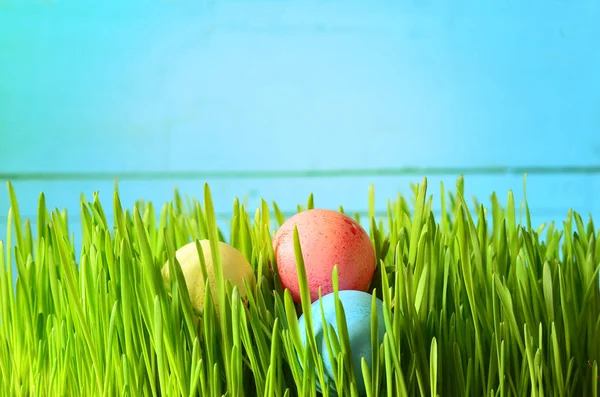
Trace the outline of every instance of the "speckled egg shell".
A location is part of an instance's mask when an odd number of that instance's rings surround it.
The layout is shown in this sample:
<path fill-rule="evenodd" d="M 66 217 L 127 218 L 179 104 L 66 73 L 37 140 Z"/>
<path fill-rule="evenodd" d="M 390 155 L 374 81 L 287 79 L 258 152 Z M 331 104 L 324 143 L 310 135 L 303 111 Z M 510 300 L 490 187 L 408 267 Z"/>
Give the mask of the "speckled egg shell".
<path fill-rule="evenodd" d="M 365 389 L 361 367 L 361 360 L 364 356 L 369 368 L 372 368 L 371 329 L 372 295 L 364 292 L 348 290 L 338 292 L 339 299 L 343 306 L 345 312 L 352 359 L 359 395 L 365 395 Z M 323 311 L 319 299 L 311 305 L 313 328 L 318 350 L 322 358 L 326 377 L 330 384 L 330 389 L 335 389 L 334 376 L 331 359 L 328 352 L 327 343 L 323 330 L 327 323 L 334 328 L 339 341 L 339 332 L 336 318 L 335 301 L 334 293 L 322 297 Z M 376 298 L 378 333 L 379 343 L 382 343 L 385 330 L 385 325 L 383 311 L 383 302 Z M 302 315 L 298 323 L 301 335 L 302 342 L 306 347 L 307 341 L 305 327 L 306 317 Z M 317 386 L 320 393 L 322 389 L 317 377 Z M 322 313 L 326 323 L 325 325 L 322 320 Z"/>
<path fill-rule="evenodd" d="M 307 275 L 309 289 L 312 303 L 318 298 L 318 288 L 322 287 L 322 296 L 332 292 L 332 273 L 334 265 L 338 265 L 338 282 L 339 290 L 351 290 L 366 291 L 372 279 L 375 268 L 375 255 L 373 246 L 368 234 L 355 220 L 346 215 L 336 211 L 324 209 L 313 209 L 298 213 L 288 219 L 277 232 L 273 241 L 279 275 L 283 288 L 287 288 L 295 302 L 300 302 L 300 295 L 297 266 L 294 249 L 293 229 L 297 227 Z"/>

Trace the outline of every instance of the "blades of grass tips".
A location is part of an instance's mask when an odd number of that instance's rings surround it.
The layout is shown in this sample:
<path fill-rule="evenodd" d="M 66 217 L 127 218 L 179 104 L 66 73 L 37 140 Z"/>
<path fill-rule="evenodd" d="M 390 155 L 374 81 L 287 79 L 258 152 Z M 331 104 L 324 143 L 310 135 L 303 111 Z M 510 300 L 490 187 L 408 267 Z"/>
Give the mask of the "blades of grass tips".
<path fill-rule="evenodd" d="M 314 197 L 313 193 L 310 193 L 307 203 L 307 210 L 311 210 L 314 209 Z"/>
<path fill-rule="evenodd" d="M 431 344 L 430 353 L 430 388 L 432 396 L 438 396 L 437 389 L 437 382 L 438 360 L 438 352 L 437 341 L 435 337 L 434 337 Z"/>
<path fill-rule="evenodd" d="M 183 312 L 189 340 L 193 340 L 195 333 L 195 328 L 193 320 L 193 310 L 188 290 L 186 284 L 181 265 L 177 259 L 174 248 L 169 240 L 165 235 L 165 239 L 168 256 L 169 268 L 169 275 L 170 273 L 172 284 L 177 284 L 178 295 L 180 298 L 180 302 L 183 306 Z M 206 280 L 205 267 L 203 270 L 203 280 Z M 166 236 L 166 229 L 162 231 Z"/>
<path fill-rule="evenodd" d="M 97 356 L 97 352 L 92 340 L 90 328 L 85 318 L 87 317 L 84 312 L 80 299 L 80 293 L 77 287 L 75 274 L 76 268 L 73 258 L 69 253 L 66 238 L 62 234 L 61 227 L 55 227 L 55 243 L 58 248 L 58 252 L 60 256 L 62 269 L 66 277 L 67 285 L 68 299 L 72 308 L 77 314 L 74 322 L 81 331 L 83 335 L 92 360 L 92 370 L 95 375 L 98 391 L 101 395 L 103 390 L 103 383 L 100 375 L 99 360 Z M 61 225 L 58 212 L 54 212 L 53 217 L 53 223 L 56 225 Z"/>
<path fill-rule="evenodd" d="M 371 306 L 371 316 L 370 318 L 371 322 L 370 326 L 371 336 L 371 363 L 372 367 L 369 374 L 368 371 L 368 366 L 365 370 L 366 362 L 363 358 L 362 362 L 364 362 L 362 370 L 364 379 L 369 382 L 368 386 L 365 382 L 366 389 L 369 397 L 373 396 L 374 397 L 379 395 L 379 382 L 380 376 L 379 367 L 379 356 L 380 344 L 384 342 L 379 340 L 378 317 L 376 291 L 373 291 Z"/>
<path fill-rule="evenodd" d="M 298 279 L 300 290 L 302 312 L 305 317 L 306 332 L 309 349 L 312 354 L 314 364 L 317 370 L 317 375 L 321 385 L 326 385 L 323 368 L 323 364 L 318 351 L 316 340 L 314 334 L 314 327 L 312 319 L 311 300 L 308 284 L 306 271 L 304 263 L 299 235 L 297 227 L 295 225 L 293 230 L 294 240 L 294 248 L 297 270 L 298 268 Z"/>
<path fill-rule="evenodd" d="M 13 223 L 16 236 L 16 243 L 18 247 L 23 247 L 25 246 L 22 226 L 19 207 L 18 204 L 15 189 L 10 181 L 6 183 L 9 191 L 10 206 L 13 216 Z M 10 252 L 10 245 L 9 250 Z"/>
<path fill-rule="evenodd" d="M 206 183 L 204 186 L 204 196 L 207 226 L 212 258 L 217 295 L 218 309 L 222 338 L 222 347 L 224 363 L 226 368 L 230 367 L 230 358 L 229 353 L 233 347 L 231 344 L 228 325 L 229 323 L 228 309 L 226 305 L 228 292 L 226 289 L 227 284 L 224 279 L 223 275 L 222 264 L 219 246 L 219 238 L 215 212 L 209 187 Z M 231 374 L 226 373 L 228 390 L 232 389 L 232 383 Z"/>
<path fill-rule="evenodd" d="M 416 199 L 414 214 L 414 218 L 412 224 L 412 230 L 410 235 L 409 256 L 409 263 L 414 267 L 417 251 L 418 246 L 418 242 L 422 225 L 423 213 L 425 204 L 425 200 L 427 188 L 427 180 L 428 179 L 424 178 L 421 185 L 418 188 L 418 195 Z"/>
<path fill-rule="evenodd" d="M 338 330 L 338 335 L 341 349 L 341 353 L 347 363 L 344 369 L 346 369 L 346 377 L 347 375 L 352 386 L 351 391 L 357 393 L 356 384 L 357 380 L 355 377 L 355 369 L 353 364 L 351 347 L 346 318 L 345 310 L 339 298 L 338 275 L 337 265 L 335 265 L 332 272 L 332 278 L 333 290 L 335 305 L 336 319 Z"/>

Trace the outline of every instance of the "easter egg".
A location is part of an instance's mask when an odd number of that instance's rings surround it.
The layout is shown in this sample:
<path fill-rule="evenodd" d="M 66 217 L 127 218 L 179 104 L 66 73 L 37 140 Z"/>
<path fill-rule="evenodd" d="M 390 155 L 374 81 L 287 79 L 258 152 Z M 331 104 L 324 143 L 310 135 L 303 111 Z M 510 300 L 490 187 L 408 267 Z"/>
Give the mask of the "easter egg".
<path fill-rule="evenodd" d="M 362 374 L 361 360 L 364 356 L 370 370 L 372 368 L 371 329 L 372 295 L 361 291 L 345 290 L 337 293 L 344 310 L 355 377 L 359 395 L 365 395 L 365 387 Z M 312 321 L 315 339 L 317 344 L 317 349 L 323 360 L 324 372 L 331 389 L 335 389 L 335 375 L 332 368 L 332 359 L 329 355 L 327 344 L 323 329 L 331 325 L 335 331 L 337 339 L 340 340 L 340 332 L 338 328 L 336 317 L 335 297 L 332 293 L 322 297 L 323 310 L 321 310 L 321 304 L 318 300 L 312 303 L 311 307 Z M 383 302 L 376 298 L 378 345 L 382 343 L 385 330 L 385 325 L 383 311 Z M 306 319 L 303 313 L 298 322 L 303 345 L 307 347 L 306 326 Z M 317 387 L 321 393 L 320 381 L 317 377 Z M 324 324 L 322 320 L 322 315 L 326 319 Z"/>
<path fill-rule="evenodd" d="M 366 291 L 370 284 L 375 270 L 376 261 L 374 249 L 368 234 L 357 221 L 346 215 L 336 211 L 324 209 L 312 209 L 295 214 L 287 220 L 276 233 L 273 242 L 279 276 L 284 289 L 288 289 L 295 302 L 300 303 L 300 290 L 298 280 L 298 272 L 294 248 L 294 226 L 297 226 L 312 303 L 318 298 L 319 286 L 322 290 L 322 296 L 333 291 L 332 280 L 332 271 L 336 264 L 338 269 L 338 290 L 353 290 Z"/>
<path fill-rule="evenodd" d="M 200 261 L 195 241 L 183 246 L 176 251 L 175 256 L 180 264 L 193 308 L 196 312 L 200 313 L 204 311 L 205 289 L 205 280 L 202 273 Z M 244 280 L 250 286 L 255 284 L 255 277 L 250 264 L 243 254 L 233 247 L 223 242 L 218 242 L 219 251 L 222 267 L 223 279 L 230 282 L 232 287 L 237 285 L 241 299 L 247 295 Z M 208 281 L 211 291 L 212 298 L 217 314 L 219 304 L 211 249 L 209 240 L 199 240 L 205 262 Z M 162 268 L 163 277 L 167 283 L 170 282 L 170 273 L 168 260 Z"/>

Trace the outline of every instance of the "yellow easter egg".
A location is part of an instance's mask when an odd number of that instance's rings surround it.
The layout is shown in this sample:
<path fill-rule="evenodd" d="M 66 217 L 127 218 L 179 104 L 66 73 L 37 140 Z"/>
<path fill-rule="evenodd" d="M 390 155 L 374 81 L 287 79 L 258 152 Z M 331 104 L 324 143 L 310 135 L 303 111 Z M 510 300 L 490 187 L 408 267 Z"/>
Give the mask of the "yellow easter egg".
<path fill-rule="evenodd" d="M 204 309 L 205 291 L 205 282 L 195 241 L 185 245 L 176 251 L 175 255 L 181 267 L 193 308 L 197 313 L 202 313 Z M 244 285 L 244 279 L 249 286 L 254 285 L 256 281 L 251 265 L 242 253 L 233 247 L 223 242 L 218 242 L 222 267 L 223 279 L 230 282 L 232 287 L 237 285 L 241 299 L 246 296 L 246 289 Z M 210 240 L 199 240 L 201 247 L 206 267 L 206 271 L 214 305 L 217 312 L 219 306 L 215 275 L 210 244 Z M 162 268 L 163 277 L 168 284 L 170 281 L 168 260 Z"/>

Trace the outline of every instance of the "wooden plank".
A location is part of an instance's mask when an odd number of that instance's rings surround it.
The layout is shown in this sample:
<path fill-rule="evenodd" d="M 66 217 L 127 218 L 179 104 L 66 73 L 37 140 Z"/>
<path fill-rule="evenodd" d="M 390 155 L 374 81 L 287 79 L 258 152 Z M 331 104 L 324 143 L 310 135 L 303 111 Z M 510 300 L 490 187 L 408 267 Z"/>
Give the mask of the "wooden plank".
<path fill-rule="evenodd" d="M 251 212 L 259 207 L 261 198 L 269 202 L 275 201 L 283 211 L 295 211 L 298 204 L 305 205 L 308 195 L 314 193 L 316 206 L 338 209 L 340 204 L 349 211 L 366 211 L 368 204 L 368 189 L 372 183 L 376 193 L 376 210 L 385 211 L 388 199 L 394 200 L 399 193 L 412 198 L 411 184 L 421 182 L 421 178 L 402 176 L 385 176 L 383 177 L 263 179 L 204 180 L 140 181 L 123 181 L 119 183 L 120 196 L 124 206 L 130 209 L 136 200 L 145 199 L 160 204 L 172 199 L 176 188 L 183 194 L 202 200 L 204 183 L 209 183 L 217 213 L 227 213 L 231 210 L 234 198 L 245 199 Z M 597 204 L 596 197 L 600 180 L 600 175 L 567 176 L 563 175 L 536 175 L 527 177 L 527 197 L 532 212 L 542 214 L 561 212 L 565 214 L 570 207 L 581 212 L 594 211 Z M 18 196 L 21 213 L 25 216 L 35 216 L 39 194 L 44 191 L 49 208 L 67 208 L 74 217 L 78 215 L 79 199 L 82 192 L 90 201 L 97 190 L 108 214 L 111 213 L 114 183 L 106 181 L 16 181 L 14 185 Z M 509 190 L 513 190 L 517 204 L 523 197 L 523 177 L 508 175 L 504 176 L 472 175 L 465 177 L 465 193 L 470 203 L 473 196 L 487 207 L 492 191 L 496 193 L 504 204 Z M 435 197 L 434 208 L 439 209 L 440 183 L 443 182 L 447 190 L 455 191 L 456 177 L 428 176 L 428 192 Z M 8 209 L 8 197 L 4 193 L 0 198 L 0 213 L 3 217 Z"/>
<path fill-rule="evenodd" d="M 504 2 L 501 6 L 451 7 L 439 2 L 401 4 L 397 2 L 274 2 L 270 1 L 174 3 L 120 5 L 116 0 L 78 6 L 74 1 L 11 8 L 0 21 L 0 44 L 3 49 L 0 77 L 0 171 L 109 171 L 379 168 L 409 166 L 452 166 L 597 164 L 600 156 L 598 120 L 600 53 L 591 51 L 600 35 L 599 10 L 590 3 Z"/>

